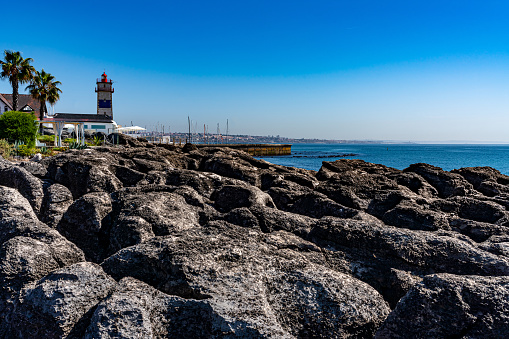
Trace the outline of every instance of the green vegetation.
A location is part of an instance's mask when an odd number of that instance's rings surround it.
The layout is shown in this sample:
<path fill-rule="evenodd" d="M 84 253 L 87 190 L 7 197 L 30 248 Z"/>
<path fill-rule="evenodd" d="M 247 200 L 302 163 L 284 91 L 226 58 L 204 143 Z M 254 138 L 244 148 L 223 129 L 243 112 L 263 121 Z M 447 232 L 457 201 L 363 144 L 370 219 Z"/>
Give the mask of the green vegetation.
<path fill-rule="evenodd" d="M 42 69 L 39 73 L 31 64 L 34 60 L 30 58 L 25 59 L 21 57 L 21 52 L 18 51 L 4 50 L 4 60 L 0 60 L 1 71 L 0 78 L 8 80 L 12 86 L 13 94 L 13 111 L 18 110 L 19 84 L 30 83 L 26 88 L 34 99 L 38 100 L 40 104 L 39 113 L 39 120 L 43 119 L 44 115 L 47 111 L 46 102 L 54 105 L 60 98 L 61 89 L 58 87 L 62 82 L 56 81 L 54 76 Z M 43 126 L 40 124 L 41 134 Z"/>
<path fill-rule="evenodd" d="M 41 154 L 47 156 L 52 155 L 53 152 L 51 148 L 48 148 L 44 146 L 40 148 L 39 151 Z"/>
<path fill-rule="evenodd" d="M 48 144 L 50 143 L 54 143 L 55 137 L 54 135 L 40 135 L 36 138 L 40 141 L 39 142 Z"/>
<path fill-rule="evenodd" d="M 80 145 L 80 143 L 73 141 L 75 142 L 70 142 L 69 145 L 69 149 L 79 149 L 79 150 L 88 148 L 88 145 L 84 144 L 86 145 Z"/>
<path fill-rule="evenodd" d="M 37 148 L 33 147 L 29 147 L 28 145 L 23 144 L 18 146 L 17 151 L 16 150 L 17 155 L 25 157 L 30 157 L 37 153 L 39 153 L 38 152 Z"/>
<path fill-rule="evenodd" d="M 59 81 L 55 81 L 55 78 L 50 73 L 46 73 L 43 68 L 41 72 L 37 71 L 36 70 L 31 80 L 31 84 L 25 88 L 27 89 L 30 93 L 34 99 L 39 100 L 40 104 L 39 116 L 39 120 L 42 120 L 47 112 L 46 101 L 53 105 L 60 99 L 59 93 L 63 92 L 57 87 L 62 83 Z M 42 123 L 40 127 L 42 132 Z"/>
<path fill-rule="evenodd" d="M 6 159 L 10 157 L 13 153 L 14 149 L 13 145 L 8 142 L 8 141 L 4 139 L 0 139 L 0 156 L 1 156 Z"/>
<path fill-rule="evenodd" d="M 101 146 L 103 143 L 103 138 L 102 138 L 98 136 L 94 136 L 93 141 L 90 143 L 94 146 Z"/>
<path fill-rule="evenodd" d="M 18 140 L 23 142 L 31 148 L 35 146 L 35 140 L 37 132 L 37 123 L 33 114 L 13 111 L 8 111 L 1 115 L 0 116 L 0 139 L 6 139 L 12 142 Z"/>
<path fill-rule="evenodd" d="M 16 111 L 18 107 L 18 92 L 19 84 L 27 83 L 32 79 L 32 75 L 35 70 L 35 68 L 29 64 L 34 60 L 30 58 L 25 59 L 21 57 L 21 53 L 7 50 L 4 50 L 4 61 L 0 60 L 1 68 L 0 76 L 2 79 L 6 79 L 10 82 L 13 89 L 13 110 Z"/>

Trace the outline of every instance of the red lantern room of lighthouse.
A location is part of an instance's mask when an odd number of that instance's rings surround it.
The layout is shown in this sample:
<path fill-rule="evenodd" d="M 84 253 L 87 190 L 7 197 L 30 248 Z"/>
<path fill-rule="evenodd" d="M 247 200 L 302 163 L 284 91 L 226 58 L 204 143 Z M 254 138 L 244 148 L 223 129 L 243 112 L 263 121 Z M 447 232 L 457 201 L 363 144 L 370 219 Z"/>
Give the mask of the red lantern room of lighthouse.
<path fill-rule="evenodd" d="M 113 81 L 111 80 L 108 81 L 105 71 L 101 76 L 101 80 L 97 79 L 96 85 L 97 85 L 95 90 L 97 94 L 97 114 L 106 116 L 113 120 L 112 105 L 112 95 L 114 91 L 113 86 L 112 88 Z"/>

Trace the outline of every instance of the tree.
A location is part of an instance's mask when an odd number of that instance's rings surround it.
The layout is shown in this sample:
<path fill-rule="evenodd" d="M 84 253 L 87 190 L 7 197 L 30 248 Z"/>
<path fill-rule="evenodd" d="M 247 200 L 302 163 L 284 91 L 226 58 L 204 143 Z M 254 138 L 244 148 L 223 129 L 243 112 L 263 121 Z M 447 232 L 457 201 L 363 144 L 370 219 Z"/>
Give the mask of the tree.
<path fill-rule="evenodd" d="M 18 140 L 23 142 L 30 147 L 35 147 L 35 140 L 37 132 L 37 124 L 36 119 L 33 113 L 28 113 L 13 111 L 8 111 L 0 115 L 0 139 L 6 139 L 10 141 L 14 141 Z"/>
<path fill-rule="evenodd" d="M 40 104 L 39 117 L 40 122 L 44 117 L 44 113 L 47 113 L 46 102 L 49 102 L 52 106 L 60 99 L 59 93 L 63 92 L 57 87 L 62 83 L 59 81 L 54 81 L 55 77 L 48 73 L 46 73 L 43 68 L 41 72 L 37 71 L 36 70 L 30 85 L 25 88 L 28 90 L 34 99 L 39 100 Z M 42 135 L 42 123 L 40 127 Z"/>
<path fill-rule="evenodd" d="M 16 111 L 18 107 L 18 88 L 20 82 L 22 84 L 28 82 L 32 78 L 32 74 L 34 71 L 34 67 L 29 64 L 34 60 L 30 58 L 23 59 L 20 52 L 5 50 L 4 53 L 4 60 L 0 62 L 2 69 L 0 75 L 1 79 L 8 79 L 13 89 L 13 110 Z"/>

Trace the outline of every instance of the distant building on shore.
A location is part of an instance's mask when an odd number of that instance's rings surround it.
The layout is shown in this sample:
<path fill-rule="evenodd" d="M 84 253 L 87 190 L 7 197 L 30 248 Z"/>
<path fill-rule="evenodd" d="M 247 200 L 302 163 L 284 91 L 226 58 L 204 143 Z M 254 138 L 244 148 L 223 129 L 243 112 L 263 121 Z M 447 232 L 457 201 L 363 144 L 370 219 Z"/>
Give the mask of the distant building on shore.
<path fill-rule="evenodd" d="M 18 111 L 29 113 L 32 112 L 37 116 L 39 113 L 40 108 L 40 104 L 39 100 L 34 99 L 31 95 L 25 94 L 18 94 Z M 13 97 L 12 93 L 8 94 L 0 93 L 0 115 L 7 111 L 13 111 Z"/>
<path fill-rule="evenodd" d="M 101 132 L 108 134 L 114 132 L 117 128 L 117 123 L 113 120 L 112 97 L 114 90 L 112 86 L 113 81 L 107 79 L 106 73 L 104 72 L 101 77 L 101 79 L 97 79 L 95 91 L 97 94 L 97 113 L 57 113 L 44 119 L 44 123 L 62 123 L 65 125 L 71 125 L 84 131 Z"/>
<path fill-rule="evenodd" d="M 112 99 L 112 95 L 114 91 L 112 84 L 113 83 L 111 79 L 108 81 L 105 71 L 102 75 L 100 81 L 98 78 L 96 84 L 97 86 L 95 90 L 97 94 L 97 114 L 106 116 L 113 120 Z"/>
<path fill-rule="evenodd" d="M 45 116 L 43 123 L 47 126 L 51 125 L 55 126 L 56 121 L 65 125 L 72 125 L 76 127 L 79 125 L 85 130 L 96 132 L 112 133 L 118 126 L 113 119 L 112 96 L 114 90 L 112 86 L 113 80 L 108 80 L 105 72 L 101 75 L 101 79 L 97 79 L 95 91 L 97 94 L 97 114 L 87 113 L 56 113 L 50 116 Z M 18 111 L 29 113 L 33 112 L 39 119 L 40 101 L 35 99 L 31 95 L 25 94 L 18 94 Z M 12 94 L 0 94 L 0 114 L 13 109 L 13 105 Z"/>

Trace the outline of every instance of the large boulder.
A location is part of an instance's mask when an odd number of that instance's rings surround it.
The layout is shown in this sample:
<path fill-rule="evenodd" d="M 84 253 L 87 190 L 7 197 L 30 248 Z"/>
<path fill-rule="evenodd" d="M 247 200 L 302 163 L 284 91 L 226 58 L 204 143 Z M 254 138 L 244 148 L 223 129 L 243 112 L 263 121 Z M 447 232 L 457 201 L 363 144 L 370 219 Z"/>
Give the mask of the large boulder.
<path fill-rule="evenodd" d="M 276 207 L 270 196 L 262 191 L 258 188 L 253 186 L 226 185 L 215 192 L 215 206 L 222 211 L 229 211 L 233 209 L 242 207 L 263 206 Z"/>
<path fill-rule="evenodd" d="M 123 338 L 204 338 L 223 337 L 234 334 L 230 331 L 235 319 L 227 320 L 216 314 L 206 300 L 196 300 L 167 295 L 140 281 L 129 276 L 119 281 L 118 288 L 98 305 L 92 316 L 84 338 L 110 338 L 114 337 Z M 260 334 L 254 330 L 245 328 L 244 333 L 248 337 L 254 337 Z"/>
<path fill-rule="evenodd" d="M 452 171 L 450 172 L 459 174 L 472 184 L 474 188 L 483 194 L 490 196 L 505 195 L 509 194 L 509 176 L 501 174 L 498 170 L 488 167 L 468 167 Z"/>
<path fill-rule="evenodd" d="M 69 188 L 72 193 L 74 198 L 76 199 L 87 193 L 94 192 L 105 192 L 110 193 L 115 191 L 122 187 L 122 183 L 111 170 L 118 162 L 115 155 L 90 149 L 80 151 L 76 150 L 71 150 L 61 153 L 54 157 L 49 157 L 42 160 L 43 165 L 48 168 L 48 175 L 52 180 Z"/>
<path fill-rule="evenodd" d="M 45 212 L 41 214 L 41 221 L 45 222 L 49 227 L 56 228 L 61 219 L 63 215 L 72 204 L 73 202 L 73 198 L 72 194 L 68 188 L 62 185 L 58 184 L 53 184 L 46 189 L 44 198 L 42 206 L 42 210 Z"/>
<path fill-rule="evenodd" d="M 61 219 L 56 229 L 68 239 L 80 247 L 84 252 L 88 259 L 99 263 L 107 255 L 107 250 L 109 227 L 109 220 L 105 219 L 112 210 L 112 202 L 109 194 L 103 192 L 87 193 L 72 203 Z"/>
<path fill-rule="evenodd" d="M 485 251 L 464 239 L 459 239 L 448 234 L 440 235 L 429 232 L 400 229 L 382 224 L 357 220 L 333 218 L 324 218 L 310 231 L 309 238 L 318 244 L 324 245 L 329 244 L 357 250 L 361 250 L 377 257 L 384 257 L 392 260 L 392 267 L 398 268 L 402 265 L 410 265 L 418 269 L 428 270 L 432 272 L 439 272 L 469 275 L 509 275 L 509 260 Z"/>
<path fill-rule="evenodd" d="M 472 193 L 473 186 L 459 174 L 450 172 L 443 171 L 441 168 L 426 164 L 418 163 L 410 166 L 403 171 L 408 172 L 412 172 L 417 174 L 424 178 L 430 184 L 436 189 L 441 198 L 446 198 L 456 196 L 464 196 Z"/>
<path fill-rule="evenodd" d="M 194 227 L 199 224 L 199 217 L 193 206 L 188 204 L 183 196 L 170 192 L 174 189 L 167 186 L 159 186 L 159 187 L 140 189 L 135 188 L 123 190 L 114 195 L 114 203 L 115 213 L 119 218 L 132 217 L 140 217 L 150 224 L 154 234 L 159 236 L 171 234 L 172 232 L 186 230 Z"/>
<path fill-rule="evenodd" d="M 20 193 L 13 189 L 0 186 L 0 245 L 15 237 L 27 237 L 41 242 L 48 245 L 52 256 L 62 267 L 76 262 L 85 260 L 83 253 L 77 246 L 67 240 L 58 232 L 38 220 L 29 203 Z"/>
<path fill-rule="evenodd" d="M 241 158 L 233 157 L 231 149 L 229 152 L 225 153 L 221 151 L 215 153 L 204 161 L 202 170 L 212 172 L 227 177 L 242 180 L 254 186 L 261 187 L 261 181 L 260 177 L 262 173 L 259 168 L 251 165 L 251 163 Z M 233 151 L 234 155 L 241 152 Z"/>
<path fill-rule="evenodd" d="M 5 159 L 0 166 L 0 185 L 13 188 L 20 192 L 29 202 L 36 214 L 39 213 L 44 195 L 42 182 L 40 180 L 23 168 L 8 164 L 7 165 Z"/>
<path fill-rule="evenodd" d="M 376 338 L 444 338 L 453 337 L 476 338 L 505 338 L 509 332 L 509 277 L 460 276 L 447 274 L 437 274 L 426 276 L 422 282 L 415 285 L 399 303 L 383 324 L 376 334 Z"/>
<path fill-rule="evenodd" d="M 32 287 L 25 289 L 21 296 L 21 301 L 14 314 L 13 325 L 13 334 L 20 338 L 46 338 L 83 337 L 86 328 L 90 321 L 94 308 L 115 289 L 117 283 L 102 270 L 98 265 L 88 262 L 82 262 L 55 271 L 41 279 Z"/>
<path fill-rule="evenodd" d="M 102 267 L 117 280 L 130 276 L 143 281 L 164 293 L 200 300 L 206 300 L 214 312 L 223 318 L 238 320 L 230 326 L 232 336 L 318 337 L 322 336 L 337 337 L 351 335 L 361 337 L 371 337 L 390 311 L 388 305 L 378 293 L 368 285 L 356 279 L 312 262 L 298 252 L 285 248 L 279 249 L 264 240 L 263 233 L 223 223 L 213 223 L 204 228 L 151 240 L 122 250 L 105 260 Z M 246 329 L 255 330 L 257 335 L 245 333 Z"/>

